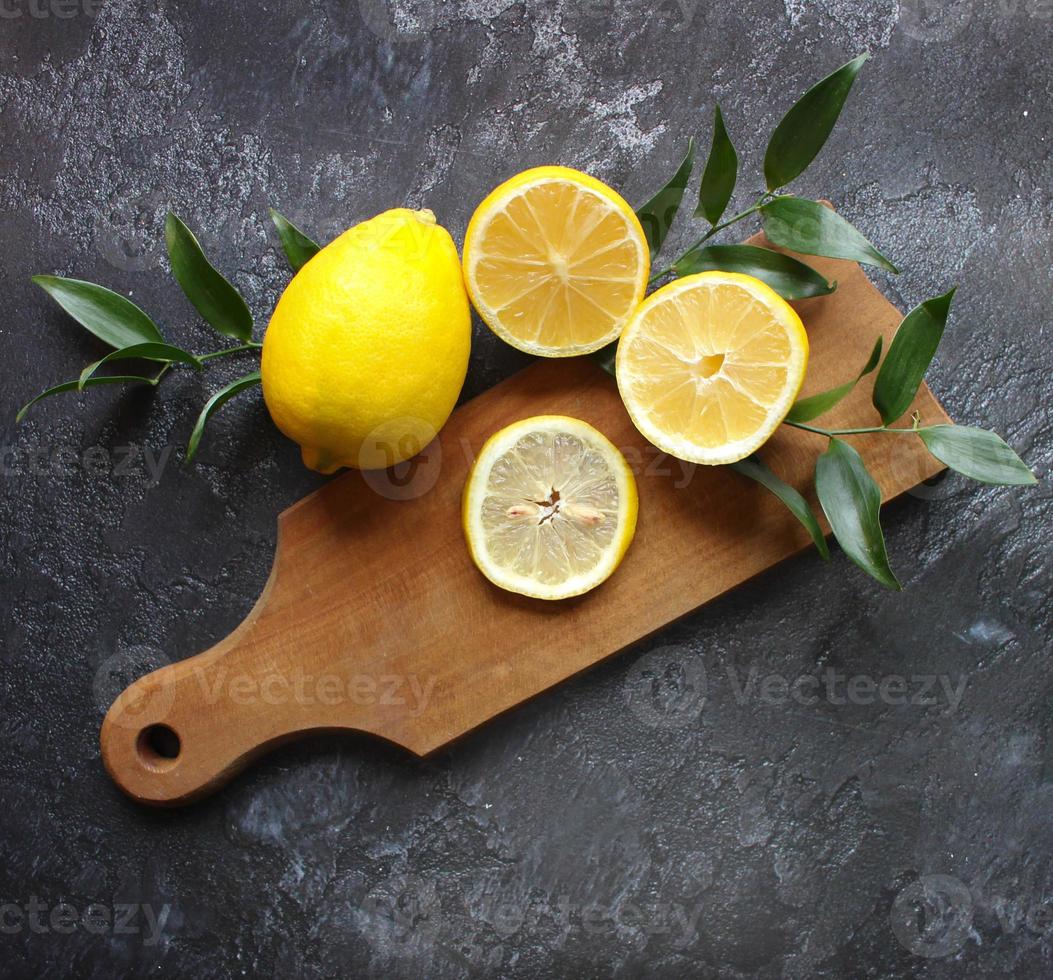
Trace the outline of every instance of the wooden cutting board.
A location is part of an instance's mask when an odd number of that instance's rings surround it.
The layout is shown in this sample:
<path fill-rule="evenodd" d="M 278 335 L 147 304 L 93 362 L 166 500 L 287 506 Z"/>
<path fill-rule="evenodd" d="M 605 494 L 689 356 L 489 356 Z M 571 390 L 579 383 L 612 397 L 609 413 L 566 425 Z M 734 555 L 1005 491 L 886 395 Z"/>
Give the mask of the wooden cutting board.
<path fill-rule="evenodd" d="M 102 759 L 115 782 L 135 800 L 154 805 L 179 805 L 213 792 L 257 755 L 288 739 L 324 729 L 372 733 L 420 755 L 434 751 L 492 718 L 633 643 L 811 544 L 807 534 L 769 492 L 725 467 L 698 467 L 661 455 L 636 432 L 621 404 L 614 380 L 587 358 L 537 362 L 457 410 L 433 445 L 403 473 L 363 474 L 349 471 L 280 515 L 274 567 L 260 599 L 238 630 L 207 651 L 159 670 L 130 685 L 109 710 L 101 730 Z M 463 540 L 459 513 L 463 486 L 473 456 L 492 433 L 512 422 L 535 414 L 565 414 L 589 421 L 623 450 L 637 474 L 640 502 L 637 536 L 619 570 L 599 589 L 581 598 L 551 604 L 508 594 L 491 585 L 473 566 Z M 804 395 L 843 383 L 861 369 L 878 334 L 890 339 L 901 317 L 854 263 L 812 258 L 811 263 L 840 284 L 835 294 L 795 303 L 810 334 L 812 352 Z M 888 500 L 942 470 L 918 440 L 870 435 L 853 439 Z M 826 440 L 783 426 L 761 453 L 773 470 L 809 496 L 814 463 Z M 823 421 L 831 428 L 875 423 L 868 383 L 863 383 Z M 927 388 L 914 404 L 927 424 L 950 421 Z M 834 556 L 864 589 L 869 581 L 841 554 Z"/>

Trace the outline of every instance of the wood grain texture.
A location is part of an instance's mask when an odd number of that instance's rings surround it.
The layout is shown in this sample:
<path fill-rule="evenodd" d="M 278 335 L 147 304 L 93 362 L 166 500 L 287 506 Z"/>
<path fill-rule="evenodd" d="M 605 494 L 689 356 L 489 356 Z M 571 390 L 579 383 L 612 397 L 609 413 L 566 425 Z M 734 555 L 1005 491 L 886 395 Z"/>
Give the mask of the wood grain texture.
<path fill-rule="evenodd" d="M 270 578 L 254 610 L 234 633 L 204 653 L 154 672 L 133 684 L 119 697 L 103 721 L 102 756 L 112 779 L 134 799 L 159 806 L 185 803 L 216 789 L 258 754 L 287 739 L 318 730 L 352 730 L 374 734 L 423 756 L 499 714 L 622 649 L 811 544 L 806 532 L 768 492 L 726 468 L 698 467 L 661 455 L 636 432 L 622 406 L 614 381 L 588 359 L 540 361 L 458 409 L 404 486 L 395 475 L 348 472 L 280 515 L 277 553 Z M 470 463 L 488 435 L 514 421 L 535 414 L 567 414 L 589 421 L 623 450 L 638 476 L 640 507 L 637 536 L 621 567 L 605 585 L 585 596 L 555 604 L 516 596 L 493 587 L 473 566 L 461 537 L 460 498 Z M 878 334 L 889 340 L 902 317 L 852 262 L 808 259 L 840 286 L 833 295 L 795 303 L 809 332 L 813 352 L 803 395 L 840 384 L 860 371 Z M 942 470 L 917 439 L 870 435 L 853 439 L 888 500 Z M 783 426 L 760 454 L 778 474 L 808 495 L 815 460 L 826 440 Z M 875 423 L 867 379 L 822 422 L 830 427 Z M 145 734 L 154 725 L 167 725 L 181 739 L 177 757 L 157 754 Z M 928 424 L 950 421 L 925 387 L 913 406 Z M 835 552 L 847 575 L 865 576 Z"/>

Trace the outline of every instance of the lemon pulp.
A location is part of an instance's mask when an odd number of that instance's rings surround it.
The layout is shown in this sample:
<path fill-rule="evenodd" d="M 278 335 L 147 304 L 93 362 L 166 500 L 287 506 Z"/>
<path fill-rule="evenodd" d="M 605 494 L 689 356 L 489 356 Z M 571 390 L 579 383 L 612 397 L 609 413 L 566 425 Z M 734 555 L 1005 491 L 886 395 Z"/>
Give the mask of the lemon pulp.
<path fill-rule="evenodd" d="M 615 191 L 586 174 L 565 167 L 541 167 L 523 172 L 500 186 L 481 203 L 469 223 L 464 249 L 465 278 L 469 293 L 482 318 L 502 339 L 521 350 L 540 356 L 570 356 L 593 351 L 616 339 L 645 292 L 651 262 L 645 236 L 633 210 Z"/>
<path fill-rule="evenodd" d="M 474 562 L 488 579 L 499 586 L 515 593 L 556 600 L 585 592 L 602 583 L 618 566 L 634 535 L 637 512 L 637 495 L 634 477 L 622 454 L 601 433 L 580 420 L 559 416 L 541 416 L 520 421 L 498 432 L 484 446 L 466 484 L 463 508 L 464 531 Z"/>
<path fill-rule="evenodd" d="M 769 438 L 791 407 L 803 382 L 809 351 L 807 335 L 797 313 L 767 285 L 751 277 L 733 273 L 706 272 L 675 281 L 655 292 L 640 306 L 626 328 L 619 343 L 616 366 L 619 389 L 634 424 L 647 439 L 673 456 L 697 463 L 726 464 L 748 456 Z"/>

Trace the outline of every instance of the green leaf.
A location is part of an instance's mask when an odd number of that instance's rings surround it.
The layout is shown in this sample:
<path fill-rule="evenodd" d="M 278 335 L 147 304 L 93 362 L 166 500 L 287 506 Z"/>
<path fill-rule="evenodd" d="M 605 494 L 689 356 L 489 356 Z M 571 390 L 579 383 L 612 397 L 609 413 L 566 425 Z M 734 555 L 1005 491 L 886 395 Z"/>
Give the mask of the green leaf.
<path fill-rule="evenodd" d="M 208 323 L 221 334 L 245 341 L 251 340 L 253 318 L 245 301 L 237 290 L 207 260 L 196 237 L 176 215 L 169 213 L 166 219 L 165 236 L 173 273 L 186 296 Z"/>
<path fill-rule="evenodd" d="M 743 273 L 761 280 L 770 286 L 785 299 L 798 299 L 829 294 L 836 288 L 836 283 L 829 282 L 817 271 L 796 259 L 773 250 L 751 245 L 701 245 L 688 251 L 672 267 L 679 277 L 703 271 L 714 270 Z"/>
<path fill-rule="evenodd" d="M 46 291 L 64 310 L 98 338 L 112 347 L 118 348 L 145 342 L 163 342 L 163 337 L 152 319 L 141 309 L 125 297 L 104 287 L 84 281 L 48 275 L 32 276 L 32 281 Z"/>
<path fill-rule="evenodd" d="M 836 122 L 855 79 L 868 57 L 864 54 L 844 65 L 813 86 L 795 103 L 778 124 L 767 146 L 764 161 L 764 171 L 768 190 L 773 190 L 786 185 L 802 173 L 821 150 Z"/>
<path fill-rule="evenodd" d="M 880 361 L 883 345 L 883 338 L 879 336 L 876 341 L 869 357 L 861 372 L 857 381 L 868 374 L 874 371 Z"/>
<path fill-rule="evenodd" d="M 298 272 L 320 249 L 319 245 L 307 236 L 291 222 L 274 209 L 270 209 L 270 216 L 278 232 L 282 246 L 288 261 L 294 272 Z"/>
<path fill-rule="evenodd" d="M 918 390 L 942 337 L 955 289 L 951 289 L 948 293 L 925 301 L 904 317 L 890 345 L 888 353 L 875 381 L 873 403 L 886 425 L 896 420 L 908 409 Z"/>
<path fill-rule="evenodd" d="M 1036 477 L 1015 452 L 995 433 L 975 427 L 952 425 L 938 425 L 917 429 L 918 434 L 932 455 L 955 471 L 980 482 L 998 485 L 1027 485 L 1037 483 Z"/>
<path fill-rule="evenodd" d="M 832 389 L 798 400 L 791 408 L 785 419 L 789 422 L 807 422 L 823 414 L 831 409 L 853 390 L 858 381 L 875 369 L 880 360 L 884 340 L 879 336 L 868 360 L 862 370 L 853 380 Z"/>
<path fill-rule="evenodd" d="M 716 225 L 724 213 L 733 193 L 737 177 L 738 157 L 726 130 L 719 103 L 715 108 L 714 128 L 711 148 L 701 182 L 698 207 L 695 212 L 695 217 L 705 217 L 711 225 Z"/>
<path fill-rule="evenodd" d="M 828 546 L 819 524 L 811 508 L 805 498 L 795 489 L 773 473 L 757 456 L 754 455 L 729 465 L 732 469 L 762 485 L 779 499 L 808 531 L 817 549 L 824 560 L 829 560 L 830 555 Z"/>
<path fill-rule="evenodd" d="M 595 361 L 602 368 L 613 377 L 616 377 L 616 356 L 618 344 L 617 339 L 599 350 L 594 352 L 590 355 Z"/>
<path fill-rule="evenodd" d="M 232 382 L 212 396 L 205 405 L 198 418 L 188 443 L 186 454 L 186 461 L 190 463 L 196 453 L 206 424 L 210 417 L 229 400 L 242 391 L 260 382 L 262 376 L 258 370 Z"/>
<path fill-rule="evenodd" d="M 80 391 L 82 386 L 79 380 L 74 380 L 57 385 L 44 391 L 23 406 L 16 415 L 16 422 L 21 422 L 30 408 L 37 402 L 53 395 L 71 391 Z M 99 385 L 126 383 L 146 383 L 151 385 L 155 384 L 154 378 L 141 376 L 102 376 L 88 379 L 82 387 L 91 387 Z"/>
<path fill-rule="evenodd" d="M 177 362 L 190 365 L 200 370 L 202 362 L 194 355 L 177 347 L 161 343 L 145 343 L 122 348 L 87 366 L 81 374 L 78 385 L 83 389 L 98 369 L 111 361 L 136 359 L 166 362 Z"/>
<path fill-rule="evenodd" d="M 877 266 L 893 273 L 899 272 L 895 266 L 886 258 L 852 225 L 832 210 L 815 201 L 788 196 L 780 196 L 765 204 L 761 209 L 765 233 L 771 242 L 799 253 L 846 259 Z"/>
<path fill-rule="evenodd" d="M 686 186 L 690 178 L 693 168 L 695 148 L 692 138 L 682 162 L 673 176 L 651 199 L 636 211 L 648 243 L 652 257 L 658 254 L 679 209 Z"/>
<path fill-rule="evenodd" d="M 831 438 L 828 449 L 817 461 L 815 474 L 817 495 L 836 539 L 849 558 L 885 586 L 898 590 L 902 588 L 890 567 L 880 523 L 881 492 L 878 486 L 866 468 L 858 452 L 842 440 Z"/>

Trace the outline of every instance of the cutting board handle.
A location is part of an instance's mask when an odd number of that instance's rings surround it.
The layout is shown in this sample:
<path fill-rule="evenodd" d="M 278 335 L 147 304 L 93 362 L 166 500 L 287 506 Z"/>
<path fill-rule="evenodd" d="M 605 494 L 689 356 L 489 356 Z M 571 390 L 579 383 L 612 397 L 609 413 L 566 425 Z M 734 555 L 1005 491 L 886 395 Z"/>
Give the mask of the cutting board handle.
<path fill-rule="evenodd" d="M 339 676 L 318 668 L 329 648 L 302 636 L 290 645 L 282 616 L 287 608 L 305 610 L 303 569 L 288 560 L 287 538 L 296 532 L 296 522 L 288 511 L 279 518 L 278 546 L 271 574 L 258 601 L 240 626 L 224 640 L 199 655 L 163 667 L 131 683 L 110 706 L 100 729 L 100 747 L 104 765 L 118 787 L 138 802 L 161 807 L 182 805 L 214 792 L 253 760 L 282 743 L 313 732 L 339 730 L 378 732 L 368 699 L 355 701 L 353 688 L 332 689 Z"/>
<path fill-rule="evenodd" d="M 276 695 L 267 691 L 267 678 L 277 676 L 246 668 L 253 661 L 239 645 L 241 629 L 215 647 L 195 657 L 162 668 L 132 683 L 115 701 L 105 717 L 100 734 L 102 759 L 111 777 L 123 791 L 137 801 L 158 806 L 180 805 L 206 795 L 225 783 L 255 757 L 282 742 L 305 732 L 281 726 L 290 714 L 272 709 Z"/>
<path fill-rule="evenodd" d="M 333 491 L 306 507 L 310 497 L 279 515 L 276 553 L 270 576 L 255 606 L 234 632 L 204 653 L 160 668 L 129 685 L 109 708 L 100 731 L 101 754 L 106 769 L 119 788 L 136 801 L 155 806 L 179 806 L 214 792 L 253 760 L 282 743 L 316 732 L 346 731 L 371 734 L 417 753 L 424 712 L 436 690 L 433 670 L 423 675 L 398 669 L 384 643 L 389 631 L 363 635 L 358 615 L 348 607 L 348 578 L 328 571 L 325 563 L 357 550 L 342 538 L 360 533 L 364 522 L 337 505 L 348 502 L 346 477 L 334 505 Z M 371 505 L 376 495 L 363 486 L 357 498 Z"/>

